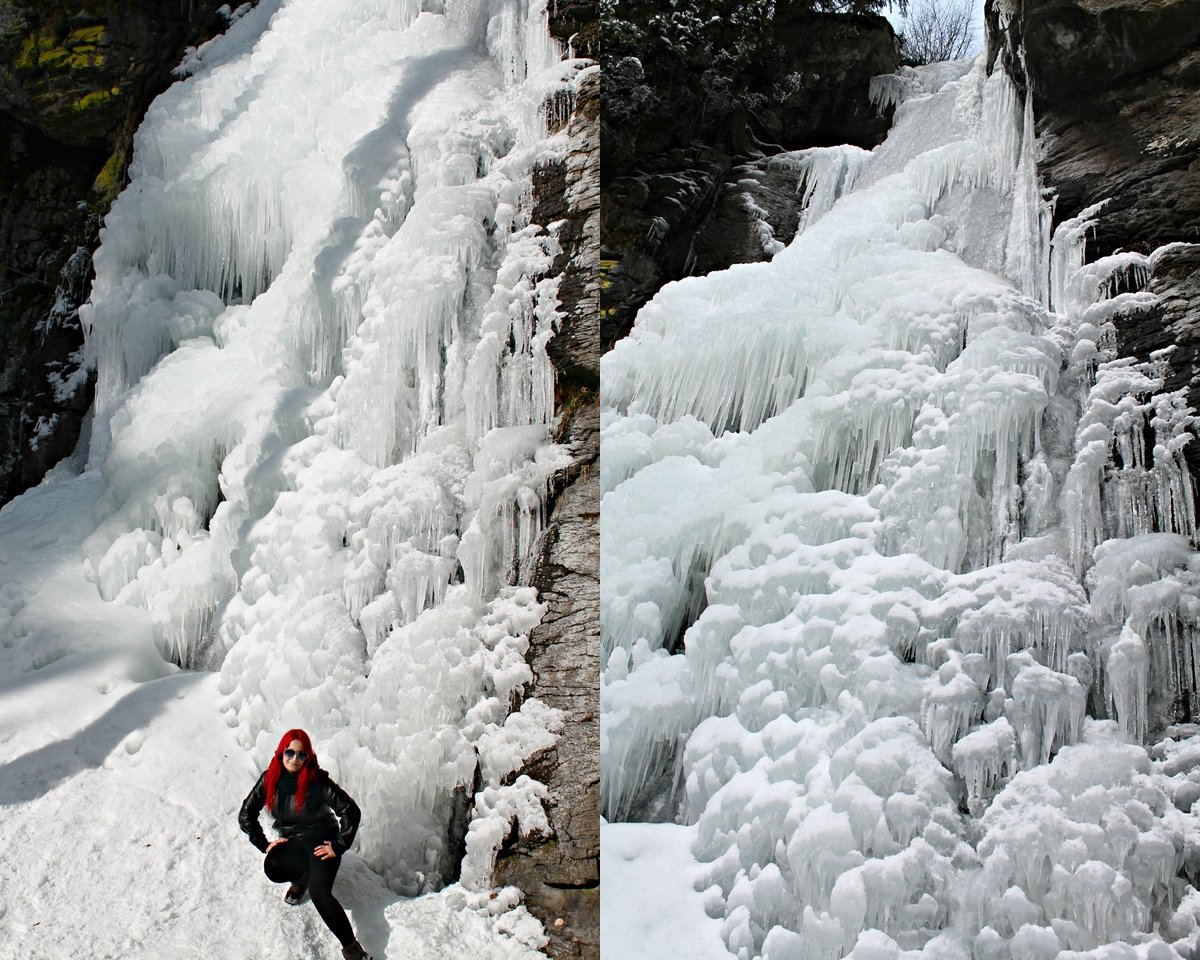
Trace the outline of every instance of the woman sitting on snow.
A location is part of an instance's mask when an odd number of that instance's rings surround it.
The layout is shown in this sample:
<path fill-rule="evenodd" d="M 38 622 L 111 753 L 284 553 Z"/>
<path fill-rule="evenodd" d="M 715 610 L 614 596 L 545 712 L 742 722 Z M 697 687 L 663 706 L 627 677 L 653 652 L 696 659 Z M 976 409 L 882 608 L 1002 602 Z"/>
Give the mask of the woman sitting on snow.
<path fill-rule="evenodd" d="M 343 855 L 352 843 L 360 821 L 360 810 L 354 801 L 320 768 L 308 734 L 299 728 L 285 732 L 272 760 L 242 804 L 238 824 L 258 850 L 265 852 L 264 870 L 271 882 L 292 882 L 284 898 L 292 906 L 301 903 L 307 890 L 321 918 L 340 941 L 344 960 L 371 960 L 356 939 L 345 911 L 331 891 Z M 265 805 L 275 818 L 274 827 L 281 836 L 268 843 L 258 817 Z"/>

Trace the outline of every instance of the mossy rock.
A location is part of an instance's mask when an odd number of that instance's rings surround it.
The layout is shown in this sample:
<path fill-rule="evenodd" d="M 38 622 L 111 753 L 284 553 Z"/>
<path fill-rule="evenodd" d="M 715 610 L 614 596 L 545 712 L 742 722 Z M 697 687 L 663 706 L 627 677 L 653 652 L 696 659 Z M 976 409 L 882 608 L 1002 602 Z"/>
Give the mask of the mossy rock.
<path fill-rule="evenodd" d="M 610 274 L 619 267 L 621 261 L 618 259 L 601 259 L 599 262 L 600 285 L 602 289 L 607 289 L 613 282 Z"/>
<path fill-rule="evenodd" d="M 124 147 L 120 147 L 111 154 L 93 183 L 92 188 L 95 204 L 102 209 L 107 209 L 123 188 L 128 159 L 127 151 Z"/>
<path fill-rule="evenodd" d="M 76 111 L 85 112 L 112 102 L 120 96 L 120 86 L 115 84 L 108 89 L 96 90 L 88 93 L 76 100 L 73 106 Z"/>

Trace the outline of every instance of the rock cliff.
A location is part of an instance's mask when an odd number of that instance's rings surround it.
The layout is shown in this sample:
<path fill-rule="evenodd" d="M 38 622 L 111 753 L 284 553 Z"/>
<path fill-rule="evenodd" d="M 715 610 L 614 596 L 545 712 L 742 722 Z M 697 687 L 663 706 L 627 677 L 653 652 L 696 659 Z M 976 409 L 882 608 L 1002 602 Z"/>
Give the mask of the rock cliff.
<path fill-rule="evenodd" d="M 524 579 L 536 585 L 549 611 L 531 634 L 527 658 L 536 679 L 527 693 L 564 712 L 564 726 L 554 747 L 535 757 L 523 771 L 551 788 L 547 813 L 554 834 L 510 843 L 497 859 L 496 882 L 520 886 L 527 906 L 542 921 L 551 940 L 547 950 L 555 958 L 599 958 L 599 482 L 599 330 L 598 240 L 600 193 L 600 78 L 595 67 L 581 75 L 566 129 L 572 147 L 564 162 L 545 165 L 535 173 L 535 222 L 555 225 L 562 252 L 551 269 L 560 275 L 559 298 L 563 321 L 547 348 L 556 369 L 557 440 L 572 451 L 573 464 L 554 479 L 548 525 L 526 565 Z M 575 29 L 561 39 L 577 37 L 572 46 L 577 54 L 595 52 Z M 554 23 L 565 32 L 562 18 L 566 9 L 561 3 Z"/>
<path fill-rule="evenodd" d="M 1193 407 L 1200 395 L 1200 245 L 1200 119 L 1200 0 L 1026 0 L 1016 6 L 1010 28 L 1003 39 L 996 28 L 1002 12 L 993 1 L 987 5 L 991 57 L 1000 59 L 1016 79 L 1031 90 L 1039 140 L 1038 171 L 1044 185 L 1055 193 L 1055 223 L 1103 201 L 1086 244 L 1088 261 L 1122 250 L 1148 253 L 1167 244 L 1180 244 L 1157 256 L 1146 287 L 1161 298 L 1158 311 L 1116 321 L 1120 352 L 1143 358 L 1162 348 L 1175 346 L 1167 389 L 1191 386 Z M 1200 440 L 1189 444 L 1188 455 L 1194 477 L 1200 477 Z M 1024 41 L 1023 65 L 1016 49 Z"/>
<path fill-rule="evenodd" d="M 678 83 L 651 72 L 637 58 L 605 49 L 601 226 L 601 339 L 605 349 L 628 332 L 638 309 L 667 281 L 767 257 L 759 238 L 761 218 L 777 212 L 780 240 L 789 239 L 796 226 L 787 207 L 797 179 L 780 168 L 768 170 L 768 156 L 793 149 L 847 143 L 871 148 L 885 137 L 889 121 L 876 115 L 867 98 L 870 77 L 897 69 L 900 49 L 890 24 L 877 15 L 815 13 L 805 5 L 778 4 L 771 26 L 770 49 L 748 56 L 749 64 L 701 82 Z M 747 180 L 755 201 L 758 212 L 746 203 Z"/>

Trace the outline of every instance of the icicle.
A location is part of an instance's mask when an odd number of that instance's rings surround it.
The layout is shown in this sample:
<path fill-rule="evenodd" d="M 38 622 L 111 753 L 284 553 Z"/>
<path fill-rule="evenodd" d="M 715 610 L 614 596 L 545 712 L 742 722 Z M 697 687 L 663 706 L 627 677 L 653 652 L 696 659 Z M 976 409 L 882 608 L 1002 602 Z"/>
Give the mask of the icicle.
<path fill-rule="evenodd" d="M 538 276 L 548 271 L 559 248 L 555 240 L 533 226 L 510 238 L 491 298 L 485 306 L 479 342 L 467 365 L 463 387 L 470 441 L 475 442 L 497 426 L 549 425 L 553 415 L 554 371 L 545 349 L 558 324 L 557 277 L 539 281 Z"/>
<path fill-rule="evenodd" d="M 1022 117 L 1018 156 L 1012 187 L 1013 205 L 1005 251 L 1005 271 L 1024 293 L 1048 307 L 1050 298 L 1047 256 L 1050 244 L 1050 226 L 1052 221 L 1053 203 L 1043 200 L 1039 188 L 1036 166 L 1037 145 L 1034 124 L 1033 96 L 1030 90 L 1020 113 Z"/>
<path fill-rule="evenodd" d="M 910 67 L 902 67 L 898 73 L 875 76 L 869 80 L 868 97 L 872 107 L 881 115 L 893 109 L 906 100 L 923 92 L 917 72 Z"/>
<path fill-rule="evenodd" d="M 1159 358 L 1144 364 L 1125 359 L 1101 364 L 1076 433 L 1076 457 L 1065 482 L 1063 497 L 1074 565 L 1081 571 L 1090 563 L 1092 549 L 1108 535 L 1129 537 L 1154 531 L 1173 532 L 1192 539 L 1196 531 L 1193 483 L 1182 449 L 1191 441 L 1190 426 L 1195 418 L 1181 391 L 1160 393 L 1165 375 L 1165 363 Z M 1148 450 L 1148 434 L 1154 437 Z"/>
<path fill-rule="evenodd" d="M 1077 741 L 1081 732 L 1085 706 L 1085 692 L 1075 678 L 1055 671 L 1035 662 L 1026 652 L 1008 657 L 1007 670 L 1013 678 L 1011 684 L 1013 707 L 1007 716 L 1018 736 L 1021 764 L 1025 769 L 1048 762 L 1052 753 L 1063 746 Z"/>
<path fill-rule="evenodd" d="M 957 672 L 927 696 L 923 711 L 922 725 L 934 751 L 944 763 L 949 763 L 952 749 L 978 717 L 983 707 L 979 687 L 966 673 Z"/>
<path fill-rule="evenodd" d="M 620 647 L 609 656 L 601 680 L 600 697 L 604 718 L 601 728 L 600 761 L 611 773 L 602 780 L 600 801 L 604 817 L 615 819 L 627 816 L 649 780 L 667 770 L 674 785 L 682 768 L 681 741 L 696 723 L 691 678 L 683 658 L 667 656 L 664 652 L 652 653 L 644 642 L 634 645 L 632 656 Z M 687 790 L 689 798 L 701 787 L 689 777 Z"/>
<path fill-rule="evenodd" d="M 1105 664 L 1108 681 L 1109 693 L 1116 717 L 1122 728 L 1129 736 L 1139 741 L 1145 738 L 1147 730 L 1148 700 L 1148 654 L 1143 639 L 1126 626 L 1117 642 L 1112 645 Z"/>
<path fill-rule="evenodd" d="M 978 816 L 1005 780 L 1017 768 L 1016 733 L 1006 717 L 1001 717 L 991 723 L 974 730 L 957 741 L 953 748 L 953 763 L 955 772 L 963 779 L 966 786 L 968 802 L 974 815 Z"/>
<path fill-rule="evenodd" d="M 1028 199 L 1020 182 L 1022 173 L 1032 182 L 1033 171 L 1027 167 L 1023 172 L 1021 161 L 1034 158 L 1033 121 L 1028 102 L 1023 111 L 1015 85 L 1004 69 L 993 70 L 984 84 L 982 98 L 981 138 L 991 160 L 991 176 L 1002 192 L 1006 193 L 1014 188 L 1014 177 L 1018 182 L 1014 195 L 1014 220 L 1021 219 L 1020 228 L 1011 225 L 1010 229 L 1029 229 L 1028 211 L 1021 212 L 1022 206 Z"/>
<path fill-rule="evenodd" d="M 870 155 L 868 151 L 848 145 L 834 147 L 816 148 L 771 158 L 772 165 L 785 165 L 800 172 L 803 187 L 801 216 L 798 230 L 803 231 L 821 218 L 841 195 L 851 190 Z"/>
<path fill-rule="evenodd" d="M 1051 241 L 1049 303 L 1051 309 L 1063 315 L 1073 311 L 1079 306 L 1069 296 L 1068 285 L 1072 278 L 1084 265 L 1087 234 L 1095 225 L 1094 219 L 1109 202 L 1105 200 L 1087 207 L 1076 216 L 1061 222 L 1055 230 Z"/>
<path fill-rule="evenodd" d="M 562 56 L 562 48 L 550 34 L 548 27 L 548 5 L 546 0 L 505 0 L 498 4 L 491 4 L 492 15 L 487 27 L 487 45 L 489 52 L 501 67 L 509 85 L 514 85 L 558 63 Z"/>

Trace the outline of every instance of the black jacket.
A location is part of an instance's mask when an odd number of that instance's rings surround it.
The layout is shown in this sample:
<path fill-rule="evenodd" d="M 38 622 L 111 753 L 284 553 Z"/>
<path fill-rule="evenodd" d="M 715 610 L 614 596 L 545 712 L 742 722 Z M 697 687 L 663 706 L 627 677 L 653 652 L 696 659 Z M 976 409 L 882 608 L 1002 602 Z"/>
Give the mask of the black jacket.
<path fill-rule="evenodd" d="M 275 818 L 274 825 L 281 837 L 291 838 L 303 835 L 329 839 L 335 852 L 340 856 L 349 848 L 357 831 L 361 816 L 359 808 L 350 796 L 333 781 L 325 770 L 319 770 L 316 779 L 310 786 L 303 811 L 295 811 L 291 793 L 277 787 L 275 806 L 270 811 Z M 259 815 L 266 803 L 266 774 L 264 771 L 242 804 L 238 820 L 241 829 L 258 849 L 265 852 L 268 842 L 259 820 Z"/>

